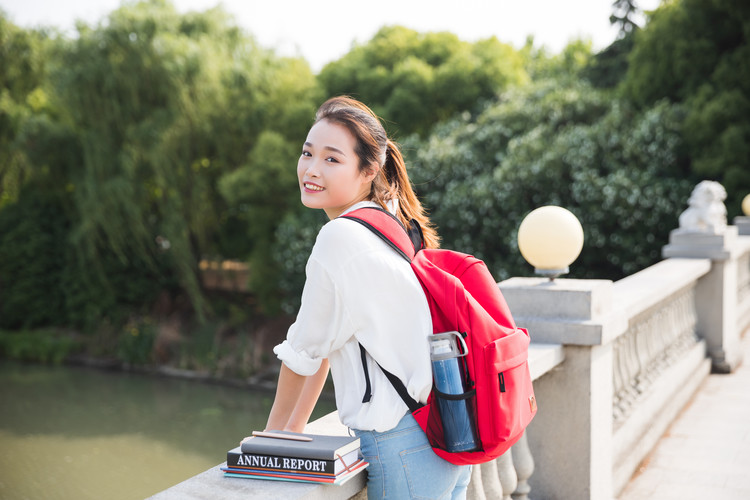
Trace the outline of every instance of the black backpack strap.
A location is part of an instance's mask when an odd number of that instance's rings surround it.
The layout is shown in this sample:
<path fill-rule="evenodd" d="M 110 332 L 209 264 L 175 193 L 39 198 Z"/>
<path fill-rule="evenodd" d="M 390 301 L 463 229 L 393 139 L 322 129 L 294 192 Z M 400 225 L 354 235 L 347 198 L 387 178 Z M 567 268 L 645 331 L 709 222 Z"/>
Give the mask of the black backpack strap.
<path fill-rule="evenodd" d="M 407 232 L 416 252 L 418 252 L 425 248 L 423 232 L 421 227 L 416 219 L 412 219 L 410 222 L 410 226 Z"/>
<path fill-rule="evenodd" d="M 409 394 L 403 382 L 396 376 L 379 365 L 376 360 L 374 360 L 383 372 L 403 401 L 412 413 L 425 406 L 413 399 Z M 366 385 L 365 394 L 362 402 L 365 403 L 370 401 L 372 395 L 371 390 L 371 384 L 369 376 L 369 372 L 366 361 L 366 349 L 359 343 L 361 358 L 366 381 Z"/>
<path fill-rule="evenodd" d="M 366 384 L 365 393 L 363 398 L 362 403 L 366 403 L 370 401 L 372 396 L 370 379 L 369 372 L 366 361 L 366 351 L 360 342 L 359 346 L 361 355 L 361 360 L 364 372 Z"/>
<path fill-rule="evenodd" d="M 340 217 L 357 222 L 373 232 L 410 263 L 416 252 L 424 248 L 423 234 L 421 228 L 416 220 L 412 220 L 408 229 L 391 213 L 378 207 L 363 207 Z M 424 406 L 410 396 L 404 384 L 397 376 L 386 370 L 375 361 L 411 412 L 415 411 Z M 363 346 L 359 344 L 363 369 L 366 383 L 365 391 L 362 402 L 365 403 L 370 401 L 372 396 L 372 388 L 366 360 L 367 353 Z"/>

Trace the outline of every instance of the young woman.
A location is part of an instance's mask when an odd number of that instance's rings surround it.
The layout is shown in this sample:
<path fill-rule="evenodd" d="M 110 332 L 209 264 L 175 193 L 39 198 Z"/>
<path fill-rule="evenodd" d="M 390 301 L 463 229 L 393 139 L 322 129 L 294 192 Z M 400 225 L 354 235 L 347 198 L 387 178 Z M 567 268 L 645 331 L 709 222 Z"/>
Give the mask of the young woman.
<path fill-rule="evenodd" d="M 322 105 L 304 143 L 297 168 L 302 203 L 309 208 L 323 209 L 330 220 L 320 231 L 306 267 L 306 279 L 300 311 L 284 342 L 273 349 L 282 363 L 275 400 L 266 427 L 270 430 L 284 429 L 301 433 L 310 416 L 330 367 L 340 420 L 361 438 L 361 449 L 368 466 L 368 498 L 407 498 L 464 499 L 471 471 L 469 466 L 456 466 L 436 456 L 408 409 L 374 360 L 403 381 L 412 398 L 425 403 L 432 384 L 428 339 L 433 327 L 423 290 L 408 263 L 366 227 L 338 216 L 360 207 L 377 206 L 390 211 L 406 225 L 414 218 L 422 225 L 426 247 L 437 247 L 438 239 L 410 185 L 404 162 L 397 146 L 389 140 L 380 121 L 366 105 L 347 97 L 332 98 Z M 366 349 L 372 398 L 363 403 L 366 384 L 359 343 Z"/>

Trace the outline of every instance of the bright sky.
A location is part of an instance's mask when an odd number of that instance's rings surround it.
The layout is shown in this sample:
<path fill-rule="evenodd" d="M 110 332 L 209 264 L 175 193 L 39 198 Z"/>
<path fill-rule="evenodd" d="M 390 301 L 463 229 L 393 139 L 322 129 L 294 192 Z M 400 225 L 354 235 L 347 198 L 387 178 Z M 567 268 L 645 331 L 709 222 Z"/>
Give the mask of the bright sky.
<path fill-rule="evenodd" d="M 315 71 L 348 52 L 353 43 L 365 43 L 384 25 L 400 24 L 419 31 L 451 31 L 464 40 L 472 41 L 493 36 L 518 48 L 524 45 L 527 35 L 533 35 L 536 45 L 543 45 L 553 52 L 559 52 L 570 40 L 578 38 L 591 39 L 595 49 L 604 48 L 616 38 L 617 30 L 608 23 L 613 0 L 382 0 L 361 2 L 357 0 L 321 0 L 315 1 L 287 0 L 172 0 L 179 12 L 202 11 L 221 3 L 235 18 L 240 26 L 255 37 L 263 46 L 276 49 L 282 55 L 302 55 Z M 121 0 L 0 0 L 0 6 L 14 23 L 27 27 L 53 25 L 73 32 L 74 22 L 79 19 L 93 25 L 121 4 Z M 636 5 L 645 11 L 656 8 L 661 0 L 636 0 Z"/>

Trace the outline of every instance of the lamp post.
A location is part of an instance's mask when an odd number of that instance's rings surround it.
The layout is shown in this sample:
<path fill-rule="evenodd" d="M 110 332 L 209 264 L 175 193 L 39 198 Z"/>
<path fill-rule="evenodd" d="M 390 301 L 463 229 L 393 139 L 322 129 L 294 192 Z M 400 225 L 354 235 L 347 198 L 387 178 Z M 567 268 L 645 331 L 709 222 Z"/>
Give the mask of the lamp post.
<path fill-rule="evenodd" d="M 551 205 L 538 208 L 529 213 L 522 222 L 518 231 L 518 243 L 519 249 L 524 259 L 534 267 L 537 274 L 548 277 L 552 281 L 557 277 L 569 272 L 569 266 L 579 255 L 583 246 L 584 237 L 583 230 L 579 221 L 571 212 L 561 207 Z"/>

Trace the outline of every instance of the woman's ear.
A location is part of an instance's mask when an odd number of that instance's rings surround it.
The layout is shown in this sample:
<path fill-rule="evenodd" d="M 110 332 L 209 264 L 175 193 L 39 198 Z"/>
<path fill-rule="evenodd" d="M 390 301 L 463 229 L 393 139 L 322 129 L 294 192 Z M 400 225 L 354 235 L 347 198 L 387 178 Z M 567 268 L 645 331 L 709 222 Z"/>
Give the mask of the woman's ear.
<path fill-rule="evenodd" d="M 364 174 L 366 182 L 370 182 L 374 180 L 378 174 L 381 166 L 376 163 L 372 162 L 368 166 L 362 173 L 363 176 Z"/>

